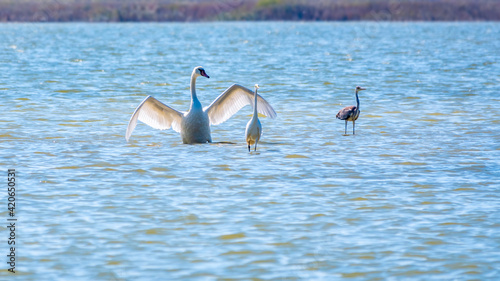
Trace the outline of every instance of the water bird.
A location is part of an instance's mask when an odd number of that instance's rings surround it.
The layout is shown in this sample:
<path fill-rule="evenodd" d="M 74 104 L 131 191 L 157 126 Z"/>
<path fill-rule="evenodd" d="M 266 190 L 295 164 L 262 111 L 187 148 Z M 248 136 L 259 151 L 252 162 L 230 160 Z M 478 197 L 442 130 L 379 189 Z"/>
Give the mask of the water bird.
<path fill-rule="evenodd" d="M 336 118 L 341 120 L 345 120 L 345 133 L 346 135 L 347 126 L 347 122 L 352 120 L 353 124 L 353 134 L 355 134 L 355 122 L 358 118 L 360 113 L 359 106 L 359 101 L 358 92 L 362 90 L 366 90 L 366 89 L 359 86 L 356 86 L 355 91 L 356 102 L 356 106 L 349 106 L 344 108 L 337 113 Z"/>
<path fill-rule="evenodd" d="M 208 106 L 203 108 L 196 94 L 196 79 L 201 76 L 210 78 L 202 66 L 194 67 L 191 77 L 190 87 L 191 95 L 191 103 L 189 111 L 185 112 L 181 112 L 168 106 L 151 96 L 146 97 L 135 110 L 130 119 L 125 136 L 128 142 L 137 124 L 138 119 L 153 128 L 163 130 L 171 128 L 175 131 L 180 133 L 183 144 L 203 143 L 212 142 L 211 136 L 210 125 L 216 125 L 224 122 L 245 106 L 253 103 L 254 92 L 247 88 L 237 84 L 233 84 L 220 95 Z M 259 108 L 258 112 L 274 119 L 277 114 L 270 104 L 260 96 L 258 96 Z"/>
<path fill-rule="evenodd" d="M 251 119 L 247 124 L 245 134 L 249 152 L 250 152 L 250 148 L 252 144 L 256 144 L 255 145 L 254 151 L 256 151 L 257 144 L 261 136 L 262 132 L 262 126 L 259 119 L 258 118 L 257 104 L 258 104 L 257 98 L 258 96 L 257 92 L 259 88 L 258 84 L 255 84 L 254 103 L 253 111 L 253 115 Z"/>

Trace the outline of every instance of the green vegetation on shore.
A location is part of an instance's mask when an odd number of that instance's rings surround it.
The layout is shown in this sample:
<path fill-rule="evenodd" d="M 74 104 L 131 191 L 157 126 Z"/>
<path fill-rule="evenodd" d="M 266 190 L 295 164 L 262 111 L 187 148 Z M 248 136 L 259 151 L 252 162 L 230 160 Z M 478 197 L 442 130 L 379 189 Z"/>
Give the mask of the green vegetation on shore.
<path fill-rule="evenodd" d="M 500 1 L 496 0 L 318 0 L 314 1 L 298 0 L 190 0 L 186 1 L 176 0 L 37 0 L 0 0 L 0 22 L 54 22 L 77 21 L 100 22 L 145 21 L 206 21 L 229 20 L 285 20 L 330 21 L 368 20 L 383 21 L 500 21 Z"/>

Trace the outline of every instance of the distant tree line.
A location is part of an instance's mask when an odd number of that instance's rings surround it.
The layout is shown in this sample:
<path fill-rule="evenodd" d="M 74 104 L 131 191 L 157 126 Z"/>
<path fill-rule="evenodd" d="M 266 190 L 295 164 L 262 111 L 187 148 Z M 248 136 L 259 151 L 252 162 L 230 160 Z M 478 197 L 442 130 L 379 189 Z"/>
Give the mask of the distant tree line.
<path fill-rule="evenodd" d="M 345 21 L 356 20 L 395 21 L 496 21 L 500 20 L 500 0 L 318 0 L 314 1 L 296 0 L 146 0 L 0 0 L 0 22 L 60 22 L 73 21 L 96 22 L 151 21 L 182 21 L 257 20 Z"/>

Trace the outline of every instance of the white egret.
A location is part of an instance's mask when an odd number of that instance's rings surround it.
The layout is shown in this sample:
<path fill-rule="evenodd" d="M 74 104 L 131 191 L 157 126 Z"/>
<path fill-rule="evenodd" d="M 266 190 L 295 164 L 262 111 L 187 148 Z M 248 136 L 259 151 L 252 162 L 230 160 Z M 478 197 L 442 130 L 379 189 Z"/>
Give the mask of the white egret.
<path fill-rule="evenodd" d="M 254 93 L 248 88 L 235 84 L 229 87 L 208 106 L 203 108 L 197 96 L 195 87 L 196 79 L 200 76 L 210 78 L 202 67 L 198 66 L 192 71 L 190 88 L 191 92 L 191 105 L 189 111 L 185 112 L 178 111 L 168 106 L 151 96 L 146 97 L 139 105 L 133 113 L 128 125 L 126 133 L 126 140 L 128 141 L 139 120 L 156 129 L 164 130 L 170 128 L 180 133 L 183 143 L 187 144 L 212 142 L 211 136 L 210 125 L 216 125 L 222 123 L 228 119 L 243 107 L 253 103 Z M 257 97 L 260 105 L 258 112 L 272 118 L 276 118 L 276 113 L 270 104 L 260 96 Z"/>
<path fill-rule="evenodd" d="M 248 150 L 250 151 L 251 144 L 255 144 L 254 152 L 255 151 L 256 151 L 257 144 L 262 134 L 262 127 L 259 119 L 258 118 L 258 103 L 257 98 L 258 96 L 257 91 L 259 87 L 256 83 L 255 85 L 254 102 L 253 115 L 251 119 L 247 124 L 245 134 L 246 138 L 246 142 L 248 146 Z"/>

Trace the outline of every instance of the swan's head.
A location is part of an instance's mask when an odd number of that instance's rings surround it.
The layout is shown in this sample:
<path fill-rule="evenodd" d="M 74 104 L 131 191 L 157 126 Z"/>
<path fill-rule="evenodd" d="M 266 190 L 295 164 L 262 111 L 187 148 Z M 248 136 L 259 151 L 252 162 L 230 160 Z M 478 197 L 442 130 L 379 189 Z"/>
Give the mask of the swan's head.
<path fill-rule="evenodd" d="M 256 85 L 254 86 L 256 90 L 259 89 L 259 85 L 258 84 L 254 84 Z"/>
<path fill-rule="evenodd" d="M 206 72 L 203 67 L 199 66 L 194 68 L 193 73 L 194 74 L 197 76 L 202 76 L 207 78 L 211 78 L 206 74 Z"/>
<path fill-rule="evenodd" d="M 359 86 L 356 86 L 355 90 L 356 88 L 356 92 L 363 90 L 366 90 L 366 88 L 363 88 Z"/>

